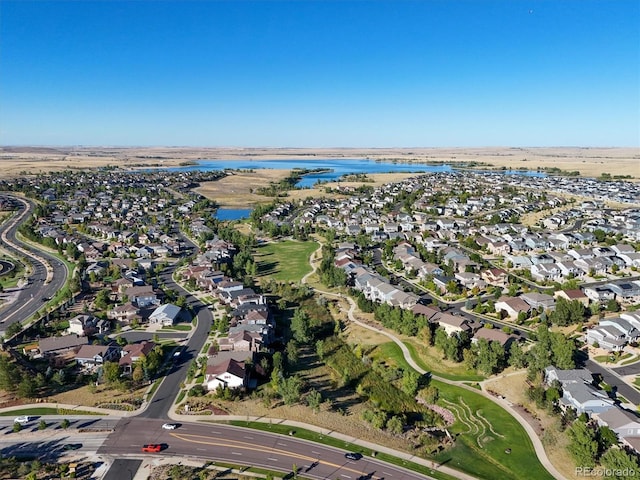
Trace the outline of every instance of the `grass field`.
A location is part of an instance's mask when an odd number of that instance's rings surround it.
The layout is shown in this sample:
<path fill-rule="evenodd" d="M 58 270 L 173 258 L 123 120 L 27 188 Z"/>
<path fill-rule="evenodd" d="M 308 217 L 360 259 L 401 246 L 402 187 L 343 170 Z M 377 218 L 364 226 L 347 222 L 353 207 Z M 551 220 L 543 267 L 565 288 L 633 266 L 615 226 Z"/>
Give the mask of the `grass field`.
<path fill-rule="evenodd" d="M 524 429 L 507 411 L 483 396 L 463 388 L 432 380 L 431 384 L 437 387 L 440 392 L 439 404 L 453 412 L 456 417 L 456 422 L 449 430 L 455 438 L 455 445 L 437 454 L 435 458 L 438 462 L 466 472 L 479 478 L 494 479 L 553 479 L 538 460 L 532 444 Z M 381 346 L 375 353 L 389 364 L 394 364 L 403 368 L 410 368 L 406 363 L 398 346 L 391 343 Z"/>
<path fill-rule="evenodd" d="M 474 382 L 486 379 L 474 371 L 468 369 L 461 363 L 457 363 L 447 360 L 443 360 L 440 351 L 435 347 L 426 347 L 410 340 L 411 341 L 404 341 L 414 360 L 423 369 L 443 378 L 458 381 L 470 381 Z"/>
<path fill-rule="evenodd" d="M 287 241 L 267 243 L 257 248 L 254 257 L 257 263 L 257 277 L 270 277 L 277 281 L 290 282 L 299 282 L 305 274 L 311 271 L 309 260 L 311 253 L 315 251 L 318 247 L 317 243 L 310 241 L 303 242 L 299 241 L 287 240 Z"/>

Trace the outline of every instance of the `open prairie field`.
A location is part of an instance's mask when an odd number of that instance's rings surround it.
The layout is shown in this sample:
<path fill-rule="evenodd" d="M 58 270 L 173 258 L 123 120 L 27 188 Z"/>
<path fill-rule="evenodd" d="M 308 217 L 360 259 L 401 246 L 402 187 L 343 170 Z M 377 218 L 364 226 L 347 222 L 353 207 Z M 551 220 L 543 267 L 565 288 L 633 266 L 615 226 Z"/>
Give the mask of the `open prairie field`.
<path fill-rule="evenodd" d="M 336 158 L 359 159 L 394 159 L 404 162 L 439 162 L 451 164 L 475 162 L 479 168 L 534 169 L 552 167 L 567 171 L 579 171 L 582 176 L 598 176 L 605 172 L 614 175 L 631 175 L 636 181 L 640 180 L 640 153 L 637 148 L 590 148 L 570 147 L 520 148 L 498 147 L 468 148 L 391 148 L 365 149 L 345 148 L 323 149 L 283 148 L 212 148 L 168 147 L 20 147 L 2 146 L 0 150 L 0 160 L 4 176 L 18 175 L 22 172 L 30 174 L 69 169 L 85 169 L 109 166 L 117 166 L 124 168 L 170 167 L 203 159 L 245 160 L 250 159 L 300 159 L 301 163 L 306 159 Z"/>

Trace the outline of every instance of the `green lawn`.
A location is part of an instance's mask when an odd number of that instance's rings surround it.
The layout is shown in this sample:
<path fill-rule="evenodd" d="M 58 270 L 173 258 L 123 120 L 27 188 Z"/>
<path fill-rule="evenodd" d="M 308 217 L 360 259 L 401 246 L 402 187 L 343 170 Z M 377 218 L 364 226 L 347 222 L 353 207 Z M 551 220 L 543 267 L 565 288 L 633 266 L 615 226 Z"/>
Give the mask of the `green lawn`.
<path fill-rule="evenodd" d="M 457 420 L 455 424 L 448 429 L 455 438 L 455 444 L 436 455 L 435 459 L 440 463 L 459 469 L 479 478 L 494 479 L 553 479 L 538 460 L 531 442 L 523 427 L 503 408 L 478 393 L 432 379 L 431 384 L 437 387 L 440 392 L 439 404 L 453 412 Z M 376 356 L 390 364 L 394 364 L 405 369 L 410 368 L 406 363 L 398 346 L 393 343 L 389 343 L 382 346 Z M 505 453 L 506 449 L 511 449 L 509 454 Z"/>
<path fill-rule="evenodd" d="M 452 366 L 444 364 L 440 359 L 441 355 L 439 351 L 434 347 L 425 348 L 417 345 L 412 341 L 403 342 L 408 349 L 415 362 L 423 369 L 430 372 L 435 375 L 451 380 L 476 382 L 486 379 L 481 375 L 479 375 L 474 371 L 467 369 L 462 363 L 456 364 Z"/>
<path fill-rule="evenodd" d="M 365 457 L 373 456 L 373 451 L 359 445 L 349 443 L 339 439 L 306 429 L 279 424 L 275 424 L 263 422 L 230 421 L 220 423 L 227 423 L 231 425 L 237 426 L 287 435 L 293 434 L 297 438 L 303 439 L 343 449 L 349 451 L 361 453 Z M 438 479 L 452 479 L 453 477 L 444 473 L 436 471 L 416 463 L 404 460 L 384 453 L 376 452 L 376 458 L 394 465 L 402 466 L 406 468 L 429 476 Z"/>
<path fill-rule="evenodd" d="M 290 282 L 299 282 L 305 274 L 311 271 L 309 260 L 312 253 L 318 248 L 318 243 L 311 241 L 299 241 L 287 240 L 287 241 L 267 243 L 259 247 L 255 250 L 254 257 L 257 263 L 257 276 L 262 277 L 270 277 L 277 281 Z"/>

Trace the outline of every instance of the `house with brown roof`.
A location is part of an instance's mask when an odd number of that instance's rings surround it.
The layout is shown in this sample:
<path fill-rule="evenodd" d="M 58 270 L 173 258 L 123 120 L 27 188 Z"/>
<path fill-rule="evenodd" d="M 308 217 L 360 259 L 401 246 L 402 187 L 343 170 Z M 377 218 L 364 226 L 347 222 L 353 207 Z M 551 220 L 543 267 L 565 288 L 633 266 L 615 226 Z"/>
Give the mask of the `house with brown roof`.
<path fill-rule="evenodd" d="M 117 361 L 120 354 L 120 347 L 117 345 L 82 345 L 75 356 L 75 360 L 82 369 L 90 371 L 104 364 L 104 362 L 111 361 Z"/>
<path fill-rule="evenodd" d="M 120 353 L 121 355 L 119 360 L 119 364 L 127 374 L 132 372 L 132 364 L 140 360 L 144 356 L 148 355 L 156 345 L 154 342 L 145 340 L 139 343 L 129 344 L 123 347 Z"/>
<path fill-rule="evenodd" d="M 464 331 L 469 332 L 471 331 L 471 327 L 465 318 L 460 316 L 457 316 L 445 313 L 441 313 L 433 317 L 433 321 L 443 328 L 448 335 L 454 334 L 458 334 Z"/>
<path fill-rule="evenodd" d="M 208 365 L 206 369 L 205 378 L 205 385 L 209 391 L 214 391 L 219 388 L 228 388 L 233 389 L 245 387 L 247 384 L 247 374 L 244 363 L 230 358 L 221 363 L 214 365 Z"/>
<path fill-rule="evenodd" d="M 513 335 L 508 334 L 499 329 L 493 328 L 487 328 L 483 326 L 475 332 L 471 340 L 473 343 L 477 343 L 480 339 L 484 339 L 490 342 L 495 341 L 501 344 L 505 349 L 509 347 L 517 338 Z"/>
<path fill-rule="evenodd" d="M 495 304 L 495 308 L 496 312 L 502 311 L 506 312 L 507 316 L 514 319 L 518 317 L 519 313 L 522 312 L 528 313 L 531 309 L 530 305 L 522 299 L 517 297 L 502 296 Z"/>
<path fill-rule="evenodd" d="M 554 297 L 559 298 L 563 298 L 568 301 L 580 301 L 583 305 L 588 306 L 589 304 L 589 299 L 584 292 L 580 289 L 569 289 L 565 290 L 559 290 L 554 293 Z"/>
<path fill-rule="evenodd" d="M 73 335 L 68 335 L 56 337 L 49 337 L 40 339 L 38 348 L 42 356 L 50 356 L 57 355 L 79 350 L 80 347 L 89 343 L 87 337 L 71 334 Z"/>
<path fill-rule="evenodd" d="M 508 274 L 505 270 L 498 268 L 489 268 L 481 272 L 481 276 L 484 281 L 488 284 L 505 288 L 508 284 Z"/>

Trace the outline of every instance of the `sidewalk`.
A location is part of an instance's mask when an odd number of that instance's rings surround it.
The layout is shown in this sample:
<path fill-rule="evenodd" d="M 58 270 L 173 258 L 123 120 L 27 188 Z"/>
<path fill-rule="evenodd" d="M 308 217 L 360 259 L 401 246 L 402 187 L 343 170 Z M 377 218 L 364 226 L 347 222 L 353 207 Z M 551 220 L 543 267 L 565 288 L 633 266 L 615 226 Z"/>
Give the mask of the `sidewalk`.
<path fill-rule="evenodd" d="M 477 478 L 460 471 L 443 465 L 439 465 L 433 462 L 411 454 L 376 444 L 354 437 L 313 425 L 290 420 L 240 415 L 188 415 L 176 414 L 173 410 L 169 412 L 169 416 L 172 420 L 184 422 L 190 422 L 207 420 L 210 421 L 248 421 L 290 426 L 291 427 L 309 430 L 352 444 L 358 445 L 376 452 L 379 452 L 421 465 L 435 471 L 441 472 L 463 480 L 476 480 Z M 135 480 L 147 480 L 143 477 Z"/>

